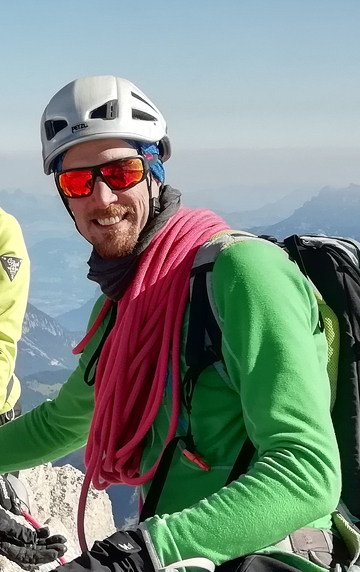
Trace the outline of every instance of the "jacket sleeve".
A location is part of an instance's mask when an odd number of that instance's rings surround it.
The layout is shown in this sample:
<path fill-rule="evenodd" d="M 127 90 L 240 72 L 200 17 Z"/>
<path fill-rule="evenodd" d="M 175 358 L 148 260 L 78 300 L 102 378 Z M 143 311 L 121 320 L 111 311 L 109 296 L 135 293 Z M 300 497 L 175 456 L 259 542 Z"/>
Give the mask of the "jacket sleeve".
<path fill-rule="evenodd" d="M 21 337 L 22 325 L 27 302 L 29 284 L 30 264 L 20 227 L 15 218 L 0 209 L 0 330 L 0 413 L 9 409 L 6 405 L 8 384 L 14 372 L 17 349 L 17 343 Z"/>
<path fill-rule="evenodd" d="M 256 241 L 248 241 L 227 247 L 218 257 L 213 272 L 213 300 L 217 309 L 222 331 L 222 346 L 225 363 L 232 383 L 240 398 L 246 430 L 257 451 L 257 459 L 249 471 L 237 480 L 189 508 L 173 514 L 153 517 L 144 522 L 161 563 L 166 566 L 177 559 L 204 556 L 219 564 L 245 554 L 257 551 L 277 542 L 293 531 L 323 518 L 329 524 L 328 514 L 337 508 L 341 483 L 339 455 L 330 415 L 330 387 L 326 372 L 327 350 L 325 337 L 319 328 L 317 304 L 310 285 L 281 249 Z"/>
<path fill-rule="evenodd" d="M 49 462 L 59 458 L 81 447 L 86 443 L 94 408 L 94 386 L 85 384 L 84 375 L 89 361 L 100 341 L 107 322 L 106 318 L 86 347 L 79 360 L 78 366 L 61 388 L 57 397 L 51 401 L 46 401 L 34 409 L 0 428 L 0 473 L 29 468 L 45 462 Z M 100 311 L 104 297 L 101 297 L 95 305 L 90 320 L 91 325 Z"/>

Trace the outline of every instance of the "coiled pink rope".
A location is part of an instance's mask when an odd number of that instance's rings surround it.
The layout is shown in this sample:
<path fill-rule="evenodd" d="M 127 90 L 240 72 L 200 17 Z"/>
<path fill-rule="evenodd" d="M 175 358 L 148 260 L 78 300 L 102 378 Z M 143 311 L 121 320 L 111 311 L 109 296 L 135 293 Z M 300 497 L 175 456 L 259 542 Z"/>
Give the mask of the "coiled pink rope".
<path fill-rule="evenodd" d="M 122 483 L 137 486 L 144 484 L 154 476 L 160 457 L 147 473 L 140 475 L 140 464 L 143 440 L 154 421 L 159 409 L 164 392 L 169 358 L 171 347 L 173 398 L 170 425 L 164 448 L 176 434 L 180 405 L 180 371 L 179 360 L 181 327 L 186 304 L 188 300 L 191 268 L 198 248 L 214 235 L 229 228 L 222 219 L 210 211 L 181 209 L 154 238 L 141 257 L 135 278 L 123 297 L 119 302 L 116 322 L 102 349 L 95 376 L 95 408 L 85 454 L 86 475 L 80 499 L 78 523 L 83 534 L 83 517 L 81 523 L 88 487 L 91 481 L 96 489 L 104 489 L 111 484 Z M 78 353 L 96 330 L 107 311 L 110 303 L 106 301 L 94 325 L 76 349 Z M 84 538 L 80 538 L 83 550 L 86 543 Z"/>

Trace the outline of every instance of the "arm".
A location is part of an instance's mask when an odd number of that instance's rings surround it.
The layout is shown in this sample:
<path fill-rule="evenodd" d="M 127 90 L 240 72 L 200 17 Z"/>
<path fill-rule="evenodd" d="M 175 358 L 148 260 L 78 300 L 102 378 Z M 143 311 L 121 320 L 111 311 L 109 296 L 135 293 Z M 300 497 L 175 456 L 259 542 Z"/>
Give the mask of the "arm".
<path fill-rule="evenodd" d="M 319 331 L 317 305 L 310 286 L 281 250 L 263 243 L 249 241 L 227 247 L 217 259 L 213 273 L 213 295 L 223 333 L 223 353 L 230 379 L 240 396 L 247 433 L 257 448 L 258 459 L 248 473 L 209 497 L 178 513 L 153 517 L 146 521 L 147 531 L 162 564 L 194 556 L 206 556 L 217 564 L 271 545 L 295 530 L 327 515 L 336 508 L 340 493 L 340 475 L 339 456 L 330 416 L 330 389 L 326 371 L 326 343 L 324 335 Z"/>
<path fill-rule="evenodd" d="M 22 324 L 27 302 L 29 283 L 30 265 L 20 226 L 14 218 L 0 209 L 0 332 L 0 414 L 9 410 L 14 403 L 9 405 L 7 391 L 9 381 L 14 372 L 17 347 L 17 343 L 21 336 Z"/>
<path fill-rule="evenodd" d="M 57 459 L 83 446 L 86 442 L 94 408 L 94 387 L 86 384 L 84 380 L 84 373 L 90 358 L 100 341 L 107 322 L 107 317 L 86 347 L 80 358 L 78 366 L 61 389 L 58 395 L 54 400 L 45 402 L 28 413 L 9 423 L 0 428 L 0 473 L 10 472 L 14 470 L 24 469 Z M 95 305 L 89 323 L 92 324 L 100 309 L 103 301 L 103 296 Z"/>

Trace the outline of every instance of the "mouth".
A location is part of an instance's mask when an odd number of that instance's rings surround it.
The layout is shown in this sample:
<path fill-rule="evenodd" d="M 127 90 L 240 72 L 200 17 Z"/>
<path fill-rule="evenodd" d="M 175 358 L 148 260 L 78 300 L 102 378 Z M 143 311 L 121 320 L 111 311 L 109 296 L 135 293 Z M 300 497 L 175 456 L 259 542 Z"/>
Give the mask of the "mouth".
<path fill-rule="evenodd" d="M 122 216 L 115 216 L 92 219 L 92 222 L 98 226 L 105 227 L 113 226 L 127 219 L 127 214 L 129 213 L 126 213 Z"/>

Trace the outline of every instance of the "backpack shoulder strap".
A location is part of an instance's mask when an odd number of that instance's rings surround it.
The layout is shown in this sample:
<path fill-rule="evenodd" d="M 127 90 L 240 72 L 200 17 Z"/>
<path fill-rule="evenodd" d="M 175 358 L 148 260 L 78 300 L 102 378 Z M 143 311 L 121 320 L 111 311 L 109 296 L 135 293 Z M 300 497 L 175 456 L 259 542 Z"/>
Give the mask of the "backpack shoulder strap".
<path fill-rule="evenodd" d="M 102 337 L 97 347 L 91 357 L 88 363 L 84 372 L 84 380 L 87 385 L 92 386 L 95 382 L 96 366 L 105 342 L 107 338 L 115 324 L 117 313 L 117 305 L 114 303 L 112 303 L 109 310 L 110 315 L 108 323 L 105 329 Z"/>
<path fill-rule="evenodd" d="M 190 308 L 188 332 L 186 347 L 186 362 L 189 367 L 197 366 L 201 367 L 211 365 L 206 365 L 209 359 L 207 356 L 208 351 L 206 342 L 210 340 L 214 358 L 218 361 L 222 359 L 221 346 L 221 332 L 212 310 L 208 294 L 207 283 L 207 274 L 213 270 L 214 263 L 212 262 L 193 269 L 191 275 L 193 279 L 190 300 Z M 206 339 L 206 333 L 209 337 L 209 340 Z"/>
<path fill-rule="evenodd" d="M 191 272 L 190 303 L 190 311 L 188 333 L 186 348 L 186 362 L 189 367 L 198 366 L 201 372 L 212 363 L 222 360 L 221 341 L 221 331 L 212 306 L 209 290 L 209 277 L 214 267 L 215 262 L 220 252 L 232 244 L 249 240 L 263 240 L 249 232 L 232 230 L 220 233 L 206 242 L 199 249 L 195 258 Z M 209 357 L 206 349 L 212 347 L 213 356 L 218 358 L 208 364 Z"/>
<path fill-rule="evenodd" d="M 212 271 L 214 264 L 209 263 L 194 270 L 194 278 L 190 308 L 189 324 L 186 351 L 186 359 L 188 367 L 183 383 L 185 404 L 189 419 L 189 429 L 191 433 L 191 403 L 196 383 L 201 373 L 210 365 L 218 361 L 223 361 L 221 346 L 221 330 L 214 315 L 209 298 L 207 283 L 207 274 Z M 249 437 L 247 437 L 237 457 L 227 480 L 226 485 L 237 479 L 247 471 L 256 449 Z M 206 334 L 209 338 L 210 344 L 206 346 Z M 192 437 L 193 446 L 194 442 Z"/>
<path fill-rule="evenodd" d="M 214 242 L 210 241 L 202 247 L 205 252 L 200 249 L 194 263 L 191 275 L 193 279 L 190 301 L 190 311 L 188 333 L 186 349 L 186 361 L 188 368 L 183 384 L 189 421 L 189 427 L 191 432 L 191 423 L 190 419 L 191 409 L 191 403 L 196 383 L 201 373 L 210 365 L 223 360 L 221 345 L 222 334 L 213 310 L 210 299 L 208 287 L 208 276 L 212 271 L 218 254 L 229 245 L 246 240 L 268 240 L 248 233 L 233 231 L 217 237 Z M 227 485 L 246 472 L 256 450 L 251 440 L 247 437 L 237 457 L 225 485 Z M 187 385 L 190 381 L 190 391 Z"/>
<path fill-rule="evenodd" d="M 256 451 L 256 449 L 254 445 L 248 436 L 247 436 L 245 441 L 236 459 L 225 484 L 226 486 L 235 480 L 236 480 L 242 475 L 246 473 Z"/>

